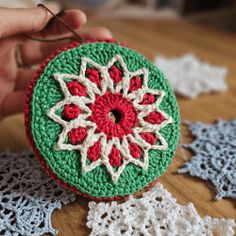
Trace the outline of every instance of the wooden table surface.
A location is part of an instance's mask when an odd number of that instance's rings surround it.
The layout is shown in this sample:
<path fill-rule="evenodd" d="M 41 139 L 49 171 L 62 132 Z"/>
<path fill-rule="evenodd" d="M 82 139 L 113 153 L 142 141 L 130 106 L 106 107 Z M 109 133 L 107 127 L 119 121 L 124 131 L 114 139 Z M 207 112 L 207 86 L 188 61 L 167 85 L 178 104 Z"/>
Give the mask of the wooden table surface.
<path fill-rule="evenodd" d="M 218 118 L 229 120 L 236 117 L 236 36 L 232 34 L 227 34 L 203 27 L 180 21 L 160 21 L 108 20 L 93 21 L 88 26 L 104 25 L 111 29 L 116 39 L 125 42 L 131 47 L 139 51 L 151 60 L 158 54 L 162 54 L 168 56 L 179 56 L 185 53 L 191 52 L 195 54 L 200 58 L 213 64 L 228 67 L 227 83 L 229 88 L 227 92 L 204 95 L 192 100 L 190 100 L 179 97 L 178 98 L 182 120 L 186 119 L 192 121 L 200 121 L 208 123 L 212 123 Z M 236 208 L 235 201 L 227 199 L 218 201 L 214 201 L 215 191 L 209 184 L 197 178 L 190 177 L 189 175 L 177 175 L 176 170 L 185 163 L 180 149 L 178 149 L 173 162 L 165 174 L 159 180 L 172 194 L 177 199 L 180 204 L 185 204 L 193 202 L 198 212 L 201 216 L 209 215 L 213 217 L 236 218 Z M 88 200 L 79 196 L 77 201 L 64 207 L 60 210 L 55 211 L 52 218 L 53 226 L 60 231 L 59 236 L 81 236 L 90 234 L 86 226 L 86 220 L 88 209 Z M 8 148 L 15 151 L 19 151 L 28 147 L 24 131 L 22 114 L 4 119 L 0 124 L 0 152 Z M 183 143 L 191 142 L 191 136 L 186 128 L 182 126 Z M 191 153 L 187 151 L 187 155 L 190 157 Z"/>

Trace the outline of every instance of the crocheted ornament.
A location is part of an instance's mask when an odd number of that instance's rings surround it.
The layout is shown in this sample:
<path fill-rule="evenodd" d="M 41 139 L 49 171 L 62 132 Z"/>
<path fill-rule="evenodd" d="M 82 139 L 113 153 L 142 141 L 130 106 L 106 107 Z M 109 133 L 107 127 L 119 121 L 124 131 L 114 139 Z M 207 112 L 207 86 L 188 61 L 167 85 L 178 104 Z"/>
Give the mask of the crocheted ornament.
<path fill-rule="evenodd" d="M 170 59 L 163 56 L 157 56 L 155 60 L 155 64 L 163 71 L 166 77 L 170 83 L 175 92 L 185 97 L 194 98 L 202 94 L 219 91 L 224 91 L 227 89 L 227 85 L 225 79 L 227 72 L 227 68 L 225 67 L 214 66 L 207 63 L 203 62 L 197 58 L 194 54 L 186 54 L 181 57 L 175 58 Z"/>
<path fill-rule="evenodd" d="M 179 113 L 175 97 L 163 75 L 153 64 L 137 52 L 122 46 L 113 42 L 92 42 L 79 45 L 75 43 L 55 54 L 43 64 L 36 77 L 31 81 L 27 95 L 25 113 L 26 127 L 31 143 L 40 162 L 52 176 L 65 186 L 78 193 L 95 198 L 109 198 L 128 195 L 140 190 L 162 175 L 172 160 L 176 147 L 179 135 Z"/>
<path fill-rule="evenodd" d="M 102 202 L 98 203 L 92 202 L 88 203 L 90 208 L 87 219 L 88 219 L 87 225 L 91 230 L 90 236 L 110 235 L 123 236 L 137 235 L 154 236 L 152 235 L 164 236 L 168 235 L 172 236 L 176 235 L 185 236 L 211 236 L 215 235 L 222 236 L 235 236 L 233 227 L 236 226 L 234 219 L 214 218 L 207 216 L 201 219 L 192 202 L 185 206 L 179 205 L 171 195 L 161 184 L 157 184 L 155 187 L 144 193 L 142 198 L 137 199 L 132 196 L 126 202 L 118 204 L 117 202 L 106 203 Z"/>
<path fill-rule="evenodd" d="M 236 119 L 228 121 L 219 120 L 216 124 L 210 125 L 199 123 L 194 124 L 188 123 L 188 127 L 196 140 L 192 143 L 183 146 L 190 149 L 194 152 L 194 156 L 189 161 L 184 164 L 186 165 L 177 171 L 180 173 L 188 173 L 193 176 L 195 176 L 208 181 L 213 184 L 216 190 L 217 194 L 215 198 L 219 200 L 225 197 L 236 199 Z"/>
<path fill-rule="evenodd" d="M 39 236 L 48 233 L 52 235 L 56 235 L 58 231 L 52 227 L 51 220 L 51 214 L 56 209 L 60 209 L 63 204 L 67 204 L 76 199 L 75 194 L 71 193 L 59 186 L 50 178 L 43 171 L 31 152 L 27 151 L 18 154 L 9 152 L 1 153 L 0 156 L 0 202 L 0 236 Z"/>

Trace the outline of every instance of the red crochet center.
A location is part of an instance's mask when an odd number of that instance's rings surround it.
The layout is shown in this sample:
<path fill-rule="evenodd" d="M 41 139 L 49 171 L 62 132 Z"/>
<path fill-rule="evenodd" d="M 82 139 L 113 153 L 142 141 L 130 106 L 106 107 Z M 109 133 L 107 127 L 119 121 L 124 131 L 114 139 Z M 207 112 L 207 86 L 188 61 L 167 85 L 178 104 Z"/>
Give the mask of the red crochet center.
<path fill-rule="evenodd" d="M 90 118 L 90 120 L 97 124 L 97 131 L 105 134 L 110 139 L 114 137 L 117 137 L 121 139 L 124 135 L 131 134 L 132 132 L 132 128 L 138 125 L 137 112 L 130 100 L 123 98 L 122 94 L 119 93 L 113 94 L 111 92 L 107 92 L 101 96 L 97 96 L 95 102 L 89 107 L 92 111 L 92 115 Z M 110 111 L 114 117 L 116 121 L 112 122 L 109 116 Z"/>
<path fill-rule="evenodd" d="M 25 116 L 25 128 L 28 140 L 35 154 L 37 159 L 41 165 L 45 170 L 57 183 L 73 192 L 90 199 L 95 200 L 101 200 L 105 201 L 110 200 L 118 200 L 127 196 L 101 197 L 95 197 L 83 192 L 60 179 L 57 176 L 49 167 L 37 148 L 31 132 L 31 103 L 34 87 L 41 74 L 50 61 L 63 51 L 65 51 L 79 46 L 79 42 L 74 42 L 69 45 L 55 52 L 42 63 L 35 75 L 29 84 L 26 92 L 24 112 Z M 62 115 L 64 118 L 69 120 L 74 119 L 80 115 L 80 108 L 73 104 L 67 104 L 64 108 Z M 86 96 L 86 90 L 81 84 L 76 81 L 67 82 L 67 86 L 71 94 L 81 96 Z M 98 160 L 101 149 L 101 145 L 99 141 L 89 148 L 88 153 L 88 158 L 92 161 Z M 113 147 L 110 154 L 116 158 L 112 158 L 111 166 L 119 166 L 121 163 L 121 159 L 119 151 L 114 147 Z M 135 143 L 131 143 L 129 147 L 131 155 L 135 158 L 140 158 L 141 154 L 142 154 L 140 149 Z M 89 78 L 99 86 L 101 81 L 99 73 L 93 70 L 87 70 L 87 75 L 92 74 L 94 79 Z M 141 104 L 150 104 L 155 102 L 155 97 L 151 94 L 146 94 Z M 120 82 L 119 78 L 122 74 L 113 68 L 110 75 L 114 82 Z M 134 81 L 131 80 L 130 90 L 139 88 L 140 86 L 139 79 L 135 78 L 134 77 Z M 100 42 L 115 43 L 117 42 L 113 39 L 103 40 L 99 40 L 87 40 L 86 43 Z M 79 131 L 71 131 L 78 134 L 83 138 L 87 136 L 86 130 L 79 127 Z M 133 116 L 131 123 L 132 124 L 136 123 L 135 112 L 130 105 L 130 109 Z M 153 187 L 157 181 L 157 179 L 151 183 L 143 189 Z M 78 139 L 74 140 L 72 136 L 70 140 L 75 143 L 78 142 Z M 121 46 L 125 46 L 124 44 L 120 44 Z M 146 140 L 149 138 L 146 138 L 142 137 Z"/>

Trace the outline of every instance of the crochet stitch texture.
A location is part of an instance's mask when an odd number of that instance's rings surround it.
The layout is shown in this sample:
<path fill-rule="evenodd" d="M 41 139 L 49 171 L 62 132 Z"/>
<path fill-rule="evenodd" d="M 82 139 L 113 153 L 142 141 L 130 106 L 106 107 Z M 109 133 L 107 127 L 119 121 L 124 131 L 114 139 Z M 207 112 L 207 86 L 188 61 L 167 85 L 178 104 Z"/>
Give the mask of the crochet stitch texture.
<path fill-rule="evenodd" d="M 190 144 L 185 144 L 184 147 L 188 148 L 193 151 L 194 155 L 189 161 L 184 164 L 186 165 L 178 170 L 179 173 L 188 173 L 193 176 L 195 176 L 208 181 L 213 184 L 217 193 L 216 200 L 219 200 L 225 197 L 236 199 L 236 118 L 230 121 L 226 121 L 220 120 L 214 125 L 209 125 L 201 123 L 191 124 L 193 123 L 188 123 L 188 127 L 195 138 L 194 142 Z"/>
<path fill-rule="evenodd" d="M 0 235 L 4 236 L 8 236 L 12 235 L 17 236 L 38 236 L 46 233 L 50 233 L 53 235 L 57 235 L 57 230 L 52 227 L 51 222 L 51 215 L 54 209 L 60 209 L 63 204 L 67 204 L 75 200 L 75 195 L 57 185 L 52 179 L 48 177 L 46 173 L 42 171 L 41 167 L 35 159 L 31 152 L 26 151 L 19 154 L 8 152 L 0 154 L 0 207 L 1 211 L 0 216 Z"/>
<path fill-rule="evenodd" d="M 34 84 L 30 104 L 30 113 L 25 115 L 30 119 L 31 133 L 36 150 L 50 168 L 49 172 L 53 172 L 59 179 L 80 192 L 96 197 L 103 197 L 124 196 L 140 190 L 161 175 L 169 165 L 173 156 L 179 136 L 179 114 L 175 98 L 167 82 L 160 71 L 145 58 L 136 52 L 132 50 L 113 43 L 96 42 L 98 43 L 87 43 L 62 52 L 50 61 L 42 70 Z"/>
<path fill-rule="evenodd" d="M 208 216 L 201 218 L 198 214 L 192 203 L 185 206 L 179 205 L 171 195 L 161 184 L 158 184 L 143 195 L 143 197 L 137 199 L 132 196 L 126 202 L 122 203 L 113 202 L 109 203 L 99 202 L 101 203 L 90 202 L 89 207 L 90 209 L 87 218 L 88 220 L 87 225 L 91 230 L 90 236 L 110 235 L 123 236 L 137 235 L 154 236 L 154 235 L 163 236 L 169 235 L 174 236 L 178 235 L 183 236 L 211 236 L 215 235 L 222 236 L 233 236 L 234 234 L 235 221 L 232 219 L 219 219 Z"/>

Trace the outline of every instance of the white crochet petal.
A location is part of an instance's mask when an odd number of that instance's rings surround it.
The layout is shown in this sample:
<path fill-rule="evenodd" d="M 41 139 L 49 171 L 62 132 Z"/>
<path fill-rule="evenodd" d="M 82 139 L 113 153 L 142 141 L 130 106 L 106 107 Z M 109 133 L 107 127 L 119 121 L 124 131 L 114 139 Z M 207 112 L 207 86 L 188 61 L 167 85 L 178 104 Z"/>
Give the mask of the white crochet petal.
<path fill-rule="evenodd" d="M 103 95 L 107 90 L 107 88 L 111 90 L 110 91 L 114 93 L 114 92 L 119 93 L 123 88 L 125 83 L 126 85 L 129 78 L 129 72 L 125 63 L 123 59 L 119 54 L 116 55 L 108 61 L 107 65 L 104 67 L 104 71 L 106 74 L 107 75 L 103 81 Z M 117 84 L 115 85 L 110 77 L 109 72 L 109 70 L 117 61 L 121 67 L 121 69 L 123 73 L 123 77 L 121 81 Z"/>
<path fill-rule="evenodd" d="M 122 90 L 123 88 L 123 93 L 124 97 L 125 97 L 131 100 L 136 100 L 139 98 L 145 96 L 143 95 L 149 91 L 147 90 L 149 90 L 147 85 L 148 81 L 148 74 L 149 74 L 147 69 L 143 68 L 140 69 L 134 72 L 129 72 L 129 76 L 127 76 L 124 80 Z M 130 86 L 130 82 L 133 77 L 136 77 L 134 76 L 143 77 L 142 81 L 142 85 L 141 88 L 137 89 L 137 90 L 130 93 L 128 93 L 129 88 Z M 153 93 L 153 90 L 152 91 Z"/>
<path fill-rule="evenodd" d="M 215 235 L 224 236 L 233 236 L 234 234 L 235 221 L 232 219 L 219 219 L 208 216 L 201 218 L 198 214 L 192 203 L 185 206 L 179 205 L 171 195 L 161 184 L 157 184 L 157 185 L 144 194 L 142 198 L 136 199 L 132 196 L 125 202 L 120 204 L 114 201 L 109 203 L 99 202 L 101 203 L 89 202 L 89 212 L 87 218 L 87 226 L 92 230 L 89 236 L 112 235 L 121 236 L 140 235 L 151 236 L 155 235 L 162 236 L 172 236 L 176 235 L 187 236 L 211 236 Z"/>
<path fill-rule="evenodd" d="M 99 88 L 95 83 L 90 81 L 90 80 L 86 78 L 86 70 L 88 66 L 88 64 L 92 66 L 93 68 L 97 69 L 103 78 L 106 77 L 104 70 L 104 67 L 101 66 L 89 58 L 85 57 L 82 57 L 81 60 L 80 73 L 79 77 L 86 81 L 88 81 L 89 85 L 89 87 L 87 87 L 88 90 L 95 93 L 96 94 L 101 94 L 102 92 Z"/>

